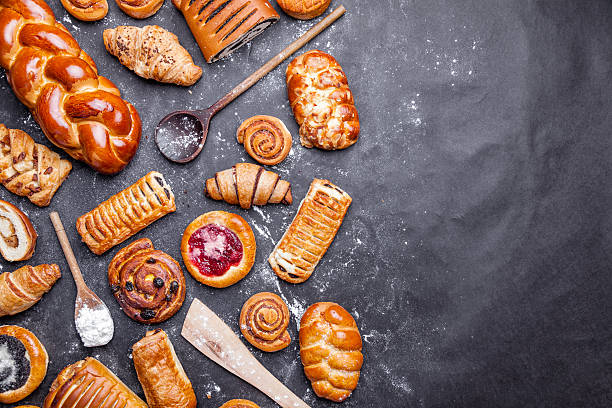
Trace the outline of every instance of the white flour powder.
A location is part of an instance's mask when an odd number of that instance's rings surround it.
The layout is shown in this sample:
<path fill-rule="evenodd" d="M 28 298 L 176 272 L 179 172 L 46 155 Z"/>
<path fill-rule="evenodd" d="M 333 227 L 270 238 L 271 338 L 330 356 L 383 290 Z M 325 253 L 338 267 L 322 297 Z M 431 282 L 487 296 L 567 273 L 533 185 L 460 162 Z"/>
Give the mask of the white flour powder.
<path fill-rule="evenodd" d="M 85 347 L 94 347 L 106 345 L 112 340 L 114 332 L 114 324 L 111 316 L 106 306 L 98 307 L 94 309 L 84 306 L 80 311 L 75 322 L 78 332 Z"/>

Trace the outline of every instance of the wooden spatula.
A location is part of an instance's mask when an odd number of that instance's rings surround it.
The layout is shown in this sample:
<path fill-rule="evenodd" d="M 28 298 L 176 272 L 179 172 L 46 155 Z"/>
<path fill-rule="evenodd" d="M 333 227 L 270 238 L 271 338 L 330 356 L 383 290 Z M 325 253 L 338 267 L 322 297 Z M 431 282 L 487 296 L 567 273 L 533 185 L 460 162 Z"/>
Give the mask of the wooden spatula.
<path fill-rule="evenodd" d="M 309 406 L 286 387 L 265 368 L 250 352 L 235 333 L 211 309 L 195 298 L 191 305 L 182 328 L 182 336 L 201 352 L 209 358 L 227 370 L 260 390 L 267 395 L 283 408 L 309 408 Z"/>

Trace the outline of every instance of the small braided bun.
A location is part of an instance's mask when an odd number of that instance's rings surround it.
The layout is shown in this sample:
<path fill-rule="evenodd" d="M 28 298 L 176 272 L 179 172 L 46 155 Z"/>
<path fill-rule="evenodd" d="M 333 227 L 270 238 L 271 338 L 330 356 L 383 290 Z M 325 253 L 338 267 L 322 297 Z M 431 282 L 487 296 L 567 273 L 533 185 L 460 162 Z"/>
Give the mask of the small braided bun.
<path fill-rule="evenodd" d="M 290 314 L 288 307 L 278 295 L 268 292 L 261 292 L 248 299 L 243 306 L 240 317 L 240 329 L 245 338 L 254 346 L 263 351 L 272 352 L 286 348 L 291 343 L 291 338 L 287 330 L 289 322 Z"/>
<path fill-rule="evenodd" d="M 243 144 L 248 154 L 255 160 L 261 164 L 266 165 L 274 165 L 283 161 L 287 156 L 291 150 L 292 140 L 291 134 L 281 120 L 272 116 L 258 115 L 245 120 L 238 129 L 237 134 L 237 139 L 239 143 Z"/>

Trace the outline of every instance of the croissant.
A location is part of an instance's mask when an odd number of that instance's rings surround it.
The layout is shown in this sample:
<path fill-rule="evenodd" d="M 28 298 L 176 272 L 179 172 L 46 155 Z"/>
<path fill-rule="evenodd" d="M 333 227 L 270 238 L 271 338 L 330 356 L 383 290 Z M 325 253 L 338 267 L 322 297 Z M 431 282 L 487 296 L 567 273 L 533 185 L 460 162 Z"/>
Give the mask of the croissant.
<path fill-rule="evenodd" d="M 6 272 L 0 275 L 0 317 L 7 315 L 13 315 L 28 309 L 40 300 L 45 293 L 48 292 L 55 283 L 62 276 L 58 266 L 54 264 L 43 264 L 34 267 L 27 265 L 20 268 L 13 272 Z"/>
<path fill-rule="evenodd" d="M 336 303 L 328 302 L 319 302 L 310 306 L 301 318 L 299 335 L 300 343 L 300 354 L 306 376 L 311 381 L 313 389 L 318 396 L 337 402 L 341 402 L 348 398 L 357 385 L 363 363 L 362 346 L 362 339 L 354 319 L 345 309 Z"/>
<path fill-rule="evenodd" d="M 9 191 L 21 196 L 27 196 L 30 201 L 38 206 L 48 206 L 53 196 L 68 175 L 72 168 L 69 161 L 61 159 L 59 155 L 43 145 L 35 143 L 33 139 L 26 133 L 20 130 L 8 129 L 0 123 L 0 181 Z"/>
<path fill-rule="evenodd" d="M 249 163 L 239 163 L 229 169 L 216 173 L 214 178 L 206 179 L 205 188 L 205 195 L 215 200 L 222 200 L 230 204 L 235 205 L 239 204 L 244 209 L 249 209 L 253 205 L 264 205 L 270 203 L 281 203 L 289 205 L 292 204 L 291 186 L 289 182 L 280 179 L 279 175 L 273 172 L 264 170 L 261 166 Z"/>
<path fill-rule="evenodd" d="M 286 72 L 286 78 L 289 102 L 297 122 L 300 126 L 299 132 L 302 145 L 308 148 L 315 147 L 327 150 L 343 149 L 352 145 L 358 140 L 360 129 L 359 116 L 354 103 L 353 95 L 349 87 L 347 78 L 340 65 L 330 54 L 317 50 L 312 50 L 295 58 L 288 66 Z"/>
<path fill-rule="evenodd" d="M 263 115 L 258 115 L 245 120 L 239 127 L 237 131 L 237 139 L 239 143 L 243 144 L 248 154 L 259 163 L 265 165 L 274 165 L 283 161 L 290 152 L 292 143 L 292 138 L 290 133 L 283 122 L 279 119 L 271 116 Z"/>
<path fill-rule="evenodd" d="M 185 86 L 193 85 L 202 75 L 202 69 L 195 65 L 190 55 L 180 44 L 176 35 L 158 26 L 146 26 L 141 28 L 130 26 L 120 26 L 114 29 L 105 29 L 103 35 L 104 43 L 108 52 L 118 58 L 121 63 L 141 77 L 167 83 L 172 83 Z"/>
<path fill-rule="evenodd" d="M 63 7 L 74 17 L 83 21 L 96 21 L 100 20 L 106 16 L 109 9 L 107 0 L 61 0 Z"/>
<path fill-rule="evenodd" d="M 140 19 L 144 19 L 149 17 L 155 14 L 162 6 L 165 0 L 116 0 L 116 3 L 121 10 L 128 15 L 133 18 Z"/>
<path fill-rule="evenodd" d="M 13 205 L 3 200 L 0 200 L 0 254 L 8 261 L 21 261 L 30 259 L 34 252 L 37 238 L 37 234 L 30 220 L 23 212 Z"/>
<path fill-rule="evenodd" d="M 98 75 L 97 68 L 90 56 L 81 49 L 78 43 L 61 23 L 57 21 L 50 7 L 42 0 L 0 0 L 0 65 L 6 70 L 9 83 L 15 94 L 30 111 L 49 140 L 77 160 L 83 161 L 95 170 L 104 174 L 113 174 L 122 170 L 133 158 L 139 145 L 141 134 L 141 120 L 135 108 L 121 98 L 119 89 L 108 79 Z"/>

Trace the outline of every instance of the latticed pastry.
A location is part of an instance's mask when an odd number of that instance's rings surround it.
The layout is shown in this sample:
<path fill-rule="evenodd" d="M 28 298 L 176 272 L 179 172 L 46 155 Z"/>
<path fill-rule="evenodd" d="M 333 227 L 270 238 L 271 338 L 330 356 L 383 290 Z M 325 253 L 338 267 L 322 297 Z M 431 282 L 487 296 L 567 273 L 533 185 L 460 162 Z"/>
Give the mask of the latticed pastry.
<path fill-rule="evenodd" d="M 314 179 L 308 192 L 291 224 L 270 255 L 268 260 L 274 271 L 281 279 L 291 283 L 302 283 L 308 279 L 334 239 L 341 225 L 352 199 L 348 194 L 327 180 Z"/>
<path fill-rule="evenodd" d="M 279 15 L 267 0 L 172 0 L 174 5 L 182 12 L 207 62 L 211 63 L 229 55 L 234 51 L 250 41 L 265 30 L 269 26 L 279 20 Z"/>
<path fill-rule="evenodd" d="M 288 308 L 284 301 L 276 294 L 268 292 L 262 292 L 254 295 L 246 301 L 242 308 L 240 316 L 240 329 L 246 340 L 254 346 L 266 352 L 274 352 L 285 348 L 291 343 L 291 338 L 287 330 L 290 319 L 290 313 Z"/>
<path fill-rule="evenodd" d="M 111 197 L 89 212 L 78 218 L 77 223 L 77 229 L 83 240 L 94 253 L 99 255 L 130 237 L 165 215 L 176 210 L 174 195 L 161 173 L 152 171 L 132 185 Z"/>
<path fill-rule="evenodd" d="M 25 132 L 15 129 L 8 129 L 0 123 L 0 182 L 10 191 L 15 194 L 28 197 L 31 202 L 39 206 L 48 206 L 53 196 L 73 168 L 69 161 L 61 159 L 59 155 L 43 145 L 35 143 L 33 139 Z"/>

